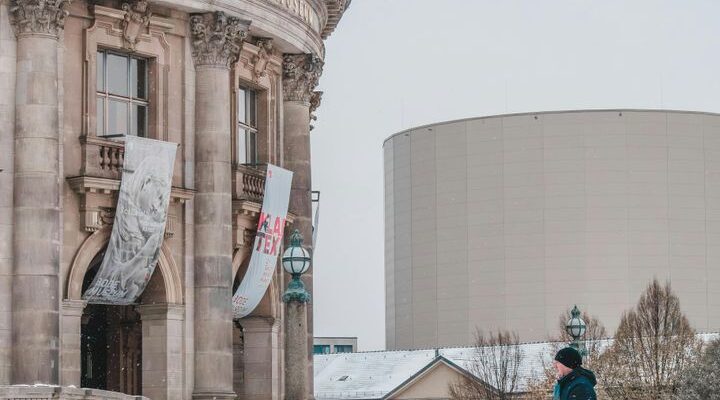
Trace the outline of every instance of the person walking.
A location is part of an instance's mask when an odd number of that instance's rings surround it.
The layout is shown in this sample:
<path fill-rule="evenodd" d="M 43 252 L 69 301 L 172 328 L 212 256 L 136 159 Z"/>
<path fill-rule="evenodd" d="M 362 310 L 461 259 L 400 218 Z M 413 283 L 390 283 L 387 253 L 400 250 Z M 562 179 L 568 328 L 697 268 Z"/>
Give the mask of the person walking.
<path fill-rule="evenodd" d="M 554 388 L 553 400 L 597 400 L 596 393 L 594 389 L 597 382 L 596 378 L 593 372 L 582 367 L 582 357 L 578 351 L 571 347 L 561 349 L 556 355 L 553 364 L 557 372 L 558 380 Z"/>

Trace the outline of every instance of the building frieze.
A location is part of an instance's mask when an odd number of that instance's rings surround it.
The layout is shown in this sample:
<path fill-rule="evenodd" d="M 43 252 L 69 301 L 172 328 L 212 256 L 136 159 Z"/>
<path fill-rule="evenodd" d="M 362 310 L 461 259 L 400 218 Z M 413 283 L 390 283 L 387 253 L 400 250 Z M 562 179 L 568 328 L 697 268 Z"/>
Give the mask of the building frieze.
<path fill-rule="evenodd" d="M 58 37 L 64 28 L 65 19 L 70 13 L 64 9 L 71 2 L 68 0 L 11 0 L 10 3 L 11 20 L 17 36 L 26 35 L 46 35 Z"/>
<path fill-rule="evenodd" d="M 322 59 L 312 54 L 285 54 L 283 57 L 283 92 L 285 101 L 301 101 L 306 103 L 310 103 L 313 96 L 313 90 L 317 85 L 322 72 L 324 63 Z"/>
<path fill-rule="evenodd" d="M 192 37 L 192 55 L 196 66 L 216 66 L 229 68 L 238 60 L 243 42 L 247 36 L 250 22 L 234 17 L 229 17 L 223 12 L 218 11 L 213 13 L 197 14 L 190 17 L 190 29 Z"/>

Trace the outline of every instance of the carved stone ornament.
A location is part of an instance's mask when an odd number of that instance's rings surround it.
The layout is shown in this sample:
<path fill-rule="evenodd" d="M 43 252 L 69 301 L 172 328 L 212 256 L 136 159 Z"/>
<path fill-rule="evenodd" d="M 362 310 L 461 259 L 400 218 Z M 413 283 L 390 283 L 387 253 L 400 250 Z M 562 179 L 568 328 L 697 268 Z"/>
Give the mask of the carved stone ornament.
<path fill-rule="evenodd" d="M 136 0 L 133 5 L 126 3 L 122 4 L 122 9 L 126 12 L 122 22 L 124 46 L 134 52 L 139 35 L 143 29 L 149 26 L 152 13 L 148 9 L 148 2 L 145 0 Z"/>
<path fill-rule="evenodd" d="M 317 117 L 314 113 L 319 107 L 321 103 L 322 99 L 323 91 L 314 91 L 310 98 L 310 106 L 309 110 L 310 114 L 310 121 L 316 121 Z M 311 123 L 310 130 L 314 130 L 314 127 Z"/>
<path fill-rule="evenodd" d="M 272 39 L 261 38 L 263 39 L 257 39 L 255 44 L 258 48 L 257 54 L 252 57 L 251 62 L 253 66 L 253 79 L 257 82 L 258 80 L 266 75 L 266 68 L 270 58 L 274 52 Z"/>
<path fill-rule="evenodd" d="M 69 13 L 65 8 L 70 2 L 69 0 L 10 0 L 10 11 L 12 15 L 12 20 L 15 31 L 18 36 L 38 34 L 58 37 L 64 27 L 64 22 Z"/>
<path fill-rule="evenodd" d="M 197 14 L 190 17 L 190 23 L 192 42 L 192 54 L 196 66 L 208 65 L 213 66 L 230 67 L 238 60 L 244 39 L 246 38 L 250 23 L 235 17 L 229 17 L 219 11 L 214 13 Z"/>
<path fill-rule="evenodd" d="M 283 85 L 284 99 L 287 101 L 302 101 L 310 104 L 313 91 L 317 84 L 322 73 L 324 63 L 322 59 L 311 54 L 285 54 L 283 58 Z"/>

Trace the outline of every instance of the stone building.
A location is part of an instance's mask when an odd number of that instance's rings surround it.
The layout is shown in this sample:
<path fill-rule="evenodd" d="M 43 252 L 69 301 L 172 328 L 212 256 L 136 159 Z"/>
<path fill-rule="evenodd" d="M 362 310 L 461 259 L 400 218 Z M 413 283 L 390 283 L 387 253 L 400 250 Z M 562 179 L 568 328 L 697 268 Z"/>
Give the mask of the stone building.
<path fill-rule="evenodd" d="M 473 344 L 476 330 L 515 330 L 523 341 L 539 341 L 558 334 L 558 317 L 577 304 L 582 310 L 598 317 L 612 335 L 624 311 L 635 305 L 642 291 L 653 278 L 670 281 L 693 327 L 700 332 L 720 331 L 720 115 L 711 113 L 641 110 L 595 110 L 502 115 L 432 124 L 400 132 L 385 141 L 386 335 L 389 350 Z"/>
<path fill-rule="evenodd" d="M 311 114 L 319 104 L 321 92 L 314 91 L 323 69 L 324 40 L 334 31 L 350 0 L 73 0 L 0 0 L 0 385 L 43 384 L 95 388 L 158 399 L 285 399 L 285 356 L 294 350 L 285 347 L 285 307 L 280 299 L 287 278 L 279 266 L 259 307 L 249 316 L 233 323 L 230 296 L 246 270 L 264 189 L 264 164 L 272 163 L 294 171 L 288 229 L 299 229 L 307 239 L 311 236 L 310 158 L 309 137 Z M 123 164 L 124 144 L 112 139 L 119 135 L 136 135 L 179 144 L 175 161 L 168 220 L 158 265 L 139 304 L 131 306 L 87 305 L 81 295 L 96 271 L 110 234 Z M 312 357 L 292 368 L 304 370 L 307 398 L 312 396 Z M 307 321 L 307 354 L 312 354 L 312 320 Z M 306 286 L 312 290 L 312 274 L 307 273 Z"/>

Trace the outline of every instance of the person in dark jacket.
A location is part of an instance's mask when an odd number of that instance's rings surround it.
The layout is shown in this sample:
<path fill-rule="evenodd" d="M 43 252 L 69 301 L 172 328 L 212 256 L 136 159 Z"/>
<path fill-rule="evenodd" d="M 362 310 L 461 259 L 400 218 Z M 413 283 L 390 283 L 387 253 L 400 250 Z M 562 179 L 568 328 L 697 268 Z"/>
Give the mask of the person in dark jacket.
<path fill-rule="evenodd" d="M 592 371 L 582 368 L 582 357 L 578 351 L 572 347 L 568 347 L 559 351 L 555 357 L 553 364 L 558 373 L 558 380 L 555 386 L 553 400 L 597 400 L 594 388 L 597 382 L 594 374 Z"/>

